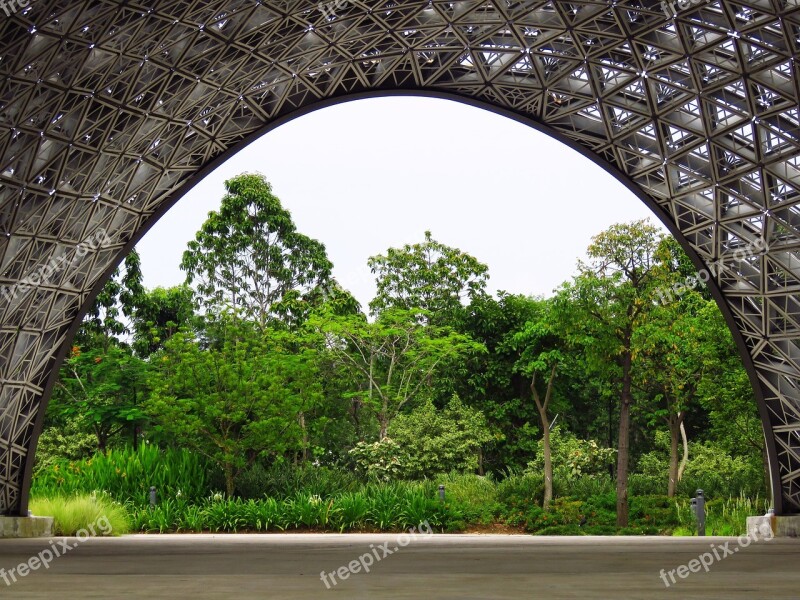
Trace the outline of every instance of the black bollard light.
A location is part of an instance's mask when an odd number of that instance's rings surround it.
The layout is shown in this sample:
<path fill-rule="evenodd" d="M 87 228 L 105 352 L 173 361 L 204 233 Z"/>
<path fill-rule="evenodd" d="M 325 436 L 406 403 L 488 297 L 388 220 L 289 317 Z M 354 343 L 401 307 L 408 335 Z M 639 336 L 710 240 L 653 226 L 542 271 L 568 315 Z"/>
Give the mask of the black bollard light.
<path fill-rule="evenodd" d="M 440 501 L 444 502 L 445 500 L 445 486 L 443 485 L 439 485 L 438 487 L 439 497 Z"/>
<path fill-rule="evenodd" d="M 151 507 L 155 507 L 157 502 L 157 496 L 156 487 L 151 485 L 150 490 L 150 505 Z"/>
<path fill-rule="evenodd" d="M 696 492 L 696 496 L 692 501 L 695 514 L 697 527 L 697 532 L 698 536 L 706 536 L 705 517 L 705 499 L 703 489 L 698 489 Z"/>

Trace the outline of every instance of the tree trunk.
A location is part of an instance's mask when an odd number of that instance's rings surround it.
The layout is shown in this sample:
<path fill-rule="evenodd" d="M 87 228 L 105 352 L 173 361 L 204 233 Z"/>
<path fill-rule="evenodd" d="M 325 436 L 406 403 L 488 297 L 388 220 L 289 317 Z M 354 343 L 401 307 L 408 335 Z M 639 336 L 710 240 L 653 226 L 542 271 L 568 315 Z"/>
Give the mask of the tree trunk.
<path fill-rule="evenodd" d="M 617 527 L 627 527 L 629 522 L 628 485 L 629 451 L 630 423 L 631 419 L 630 415 L 632 399 L 631 388 L 631 367 L 632 359 L 630 350 L 625 349 L 622 359 L 622 389 L 620 399 L 620 408 L 618 444 L 617 479 L 616 491 L 617 503 Z"/>
<path fill-rule="evenodd" d="M 681 411 L 676 414 L 670 414 L 668 418 L 668 423 L 670 434 L 670 453 L 669 466 L 668 497 L 673 498 L 677 492 L 677 486 L 682 476 L 686 461 L 688 460 L 688 445 L 685 434 L 684 424 L 685 413 Z M 679 445 L 681 440 L 683 440 L 683 457 L 681 461 L 679 458 Z"/>
<path fill-rule="evenodd" d="M 228 498 L 232 498 L 234 494 L 235 488 L 234 475 L 233 466 L 229 464 L 225 464 L 223 467 L 226 489 L 226 493 Z"/>
<path fill-rule="evenodd" d="M 540 411 L 540 419 L 543 425 L 543 444 L 544 466 L 544 487 L 543 510 L 547 511 L 552 500 L 553 494 L 553 471 L 550 438 L 550 433 L 548 421 L 546 413 Z"/>
<path fill-rule="evenodd" d="M 308 456 L 309 438 L 304 414 L 303 410 L 298 413 L 298 422 L 302 432 L 302 447 L 301 462 L 305 464 L 308 460 Z"/>
<path fill-rule="evenodd" d="M 680 433 L 678 424 L 671 414 L 669 419 L 670 441 L 669 472 L 668 488 L 667 496 L 671 498 L 675 497 L 678 479 L 679 456 L 678 458 L 679 436 Z"/>
<path fill-rule="evenodd" d="M 551 370 L 544 401 L 543 403 L 535 386 L 536 378 L 535 372 L 531 382 L 531 391 L 538 411 L 543 433 L 542 441 L 543 445 L 544 469 L 544 487 L 543 510 L 548 510 L 553 496 L 553 475 L 552 458 L 550 438 L 550 423 L 547 413 L 552 394 L 553 385 L 556 375 L 557 365 L 553 365 Z"/>

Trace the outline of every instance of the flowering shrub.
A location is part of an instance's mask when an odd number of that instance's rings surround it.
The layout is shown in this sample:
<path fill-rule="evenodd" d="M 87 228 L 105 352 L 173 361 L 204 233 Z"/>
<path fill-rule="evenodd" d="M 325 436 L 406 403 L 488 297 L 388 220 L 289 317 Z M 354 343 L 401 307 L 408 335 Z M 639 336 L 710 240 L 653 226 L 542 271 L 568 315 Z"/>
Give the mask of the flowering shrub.
<path fill-rule="evenodd" d="M 400 477 L 404 467 L 404 457 L 399 445 L 392 438 L 387 437 L 382 440 L 371 443 L 363 442 L 357 443 L 349 452 L 355 463 L 357 471 L 369 478 L 384 481 L 388 481 Z"/>

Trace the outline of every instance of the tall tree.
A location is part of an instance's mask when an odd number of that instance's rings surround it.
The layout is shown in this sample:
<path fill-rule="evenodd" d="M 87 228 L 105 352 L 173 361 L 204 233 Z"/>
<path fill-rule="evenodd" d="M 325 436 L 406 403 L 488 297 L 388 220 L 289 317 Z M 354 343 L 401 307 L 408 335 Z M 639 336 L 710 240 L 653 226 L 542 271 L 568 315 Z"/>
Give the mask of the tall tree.
<path fill-rule="evenodd" d="M 323 244 L 298 232 L 289 212 L 272 192 L 271 186 L 261 174 L 242 174 L 225 182 L 227 192 L 218 211 L 212 211 L 183 256 L 181 267 L 187 274 L 187 284 L 197 283 L 197 290 L 201 303 L 208 308 L 228 307 L 236 310 L 259 325 L 262 330 L 271 322 L 295 323 L 307 313 L 307 301 L 321 295 L 319 290 L 329 284 L 332 266 Z"/>
<path fill-rule="evenodd" d="M 466 404 L 483 411 L 498 437 L 485 456 L 481 456 L 481 468 L 499 471 L 508 468 L 523 469 L 530 459 L 530 454 L 536 451 L 535 433 L 529 424 L 535 422 L 536 414 L 529 397 L 529 377 L 514 369 L 522 353 L 507 341 L 535 316 L 538 304 L 536 300 L 523 295 L 515 295 L 501 292 L 497 298 L 487 295 L 478 296 L 462 311 L 454 326 L 457 330 L 485 346 L 488 352 L 467 354 L 453 371 L 460 375 L 452 382 L 460 397 Z"/>
<path fill-rule="evenodd" d="M 463 302 L 472 300 L 484 294 L 489 268 L 472 256 L 456 248 L 447 246 L 433 239 L 430 231 L 426 231 L 424 242 L 398 248 L 389 248 L 386 255 L 377 255 L 369 258 L 368 263 L 372 273 L 376 274 L 377 290 L 375 298 L 369 303 L 373 315 L 391 308 L 427 311 L 431 320 L 438 324 L 447 324 L 453 313 L 462 307 Z"/>
<path fill-rule="evenodd" d="M 636 329 L 641 325 L 645 312 L 653 305 L 655 256 L 661 237 L 660 231 L 646 220 L 614 225 L 594 237 L 587 251 L 590 263 L 579 263 L 579 273 L 571 284 L 567 284 L 563 292 L 574 302 L 573 327 L 583 338 L 584 347 L 592 354 L 595 362 L 614 367 L 610 375 L 614 377 L 618 392 L 619 421 L 617 441 L 618 451 L 616 475 L 617 497 L 617 525 L 623 527 L 628 525 L 628 480 L 630 453 L 631 410 L 634 399 L 632 387 L 634 350 L 633 340 Z"/>
<path fill-rule="evenodd" d="M 530 391 L 538 412 L 542 435 L 544 488 L 543 509 L 548 510 L 553 497 L 553 469 L 550 438 L 551 423 L 549 413 L 553 396 L 554 385 L 560 363 L 565 359 L 563 349 L 565 342 L 559 332 L 558 312 L 552 308 L 554 303 L 541 299 L 537 304 L 536 316 L 526 323 L 524 327 L 512 336 L 510 343 L 521 355 L 514 368 L 530 379 Z M 537 378 L 544 379 L 544 385 L 537 383 Z M 544 393 L 540 393 L 540 387 L 544 389 Z"/>
<path fill-rule="evenodd" d="M 670 453 L 667 495 L 674 498 L 682 472 L 679 465 L 686 463 L 688 448 L 685 426 L 686 416 L 698 400 L 698 387 L 709 364 L 704 358 L 703 344 L 709 339 L 709 321 L 702 308 L 713 301 L 705 300 L 698 291 L 688 291 L 680 300 L 663 304 L 657 303 L 651 307 L 646 318 L 636 332 L 633 343 L 640 361 L 634 381 L 656 404 L 647 411 L 650 426 L 656 426 L 660 421 L 667 425 L 670 436 Z M 679 450 L 682 440 L 684 449 L 682 462 Z"/>

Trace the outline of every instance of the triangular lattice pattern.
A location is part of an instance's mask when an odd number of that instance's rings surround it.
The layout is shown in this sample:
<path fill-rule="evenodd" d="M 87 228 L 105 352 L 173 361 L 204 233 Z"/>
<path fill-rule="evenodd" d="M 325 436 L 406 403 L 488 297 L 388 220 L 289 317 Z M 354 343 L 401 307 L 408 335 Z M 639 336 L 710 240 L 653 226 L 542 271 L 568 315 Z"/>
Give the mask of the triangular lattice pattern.
<path fill-rule="evenodd" d="M 447 95 L 486 106 L 539 126 L 579 147 L 638 191 L 695 255 L 713 266 L 712 287 L 720 291 L 757 386 L 782 512 L 800 512 L 800 192 L 800 122 L 796 58 L 800 44 L 800 3 L 796 0 L 711 1 L 707 2 L 474 0 L 337 0 L 318 4 L 309 0 L 174 0 L 170 2 L 35 0 L 0 23 L 0 256 L 0 514 L 25 510 L 31 452 L 60 354 L 81 311 L 129 245 L 188 187 L 202 169 L 263 129 L 317 104 L 367 93 L 410 92 Z"/>

